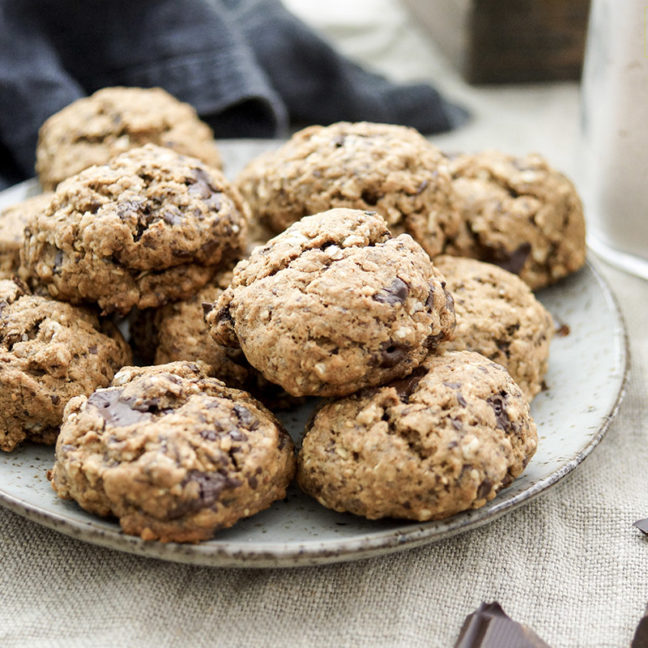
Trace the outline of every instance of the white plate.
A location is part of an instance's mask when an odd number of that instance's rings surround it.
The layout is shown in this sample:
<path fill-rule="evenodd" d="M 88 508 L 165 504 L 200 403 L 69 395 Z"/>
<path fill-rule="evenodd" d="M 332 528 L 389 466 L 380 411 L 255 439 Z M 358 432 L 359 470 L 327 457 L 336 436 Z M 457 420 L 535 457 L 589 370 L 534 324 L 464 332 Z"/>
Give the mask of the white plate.
<path fill-rule="evenodd" d="M 593 267 L 589 266 L 538 296 L 559 323 L 566 323 L 570 329 L 569 335 L 555 338 L 552 344 L 550 366 L 546 381 L 548 389 L 536 397 L 531 408 L 539 430 L 539 448 L 523 475 L 483 508 L 459 514 L 446 520 L 426 523 L 406 523 L 395 520 L 371 521 L 329 511 L 294 488 L 285 500 L 217 535 L 213 540 L 197 545 L 149 542 L 122 533 L 117 523 L 96 518 L 80 509 L 75 503 L 57 499 L 45 475 L 53 461 L 53 448 L 28 445 L 10 454 L 0 453 L 0 504 L 34 521 L 85 541 L 137 554 L 180 562 L 217 566 L 256 567 L 282 567 L 328 563 L 359 559 L 409 548 L 442 539 L 483 525 L 547 490 L 579 465 L 603 437 L 622 397 L 628 365 L 627 340 L 623 321 L 610 289 Z M 36 182 L 29 181 L 0 194 L 0 209 L 36 191 Z M 299 438 L 311 407 L 281 417 L 294 438 Z"/>

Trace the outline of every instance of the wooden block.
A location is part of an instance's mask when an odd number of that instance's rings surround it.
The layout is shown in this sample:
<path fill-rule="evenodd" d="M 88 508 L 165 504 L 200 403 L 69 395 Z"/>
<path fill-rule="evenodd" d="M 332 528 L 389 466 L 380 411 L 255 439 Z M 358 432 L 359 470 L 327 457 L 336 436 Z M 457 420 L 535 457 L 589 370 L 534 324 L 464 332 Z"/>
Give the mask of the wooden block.
<path fill-rule="evenodd" d="M 590 0 L 403 0 L 430 33 L 442 50 L 457 66 L 470 83 L 515 82 L 572 79 L 578 79 L 581 73 Z"/>

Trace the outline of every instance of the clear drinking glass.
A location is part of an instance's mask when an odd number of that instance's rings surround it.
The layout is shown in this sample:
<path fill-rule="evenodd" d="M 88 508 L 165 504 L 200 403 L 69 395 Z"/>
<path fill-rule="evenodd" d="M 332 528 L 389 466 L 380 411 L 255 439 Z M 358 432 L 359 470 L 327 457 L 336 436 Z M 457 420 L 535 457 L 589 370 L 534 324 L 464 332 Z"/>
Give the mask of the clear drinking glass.
<path fill-rule="evenodd" d="M 648 279 L 648 0 L 592 0 L 582 86 L 582 148 L 583 194 L 588 222 L 588 243 L 592 249 L 613 264 Z"/>

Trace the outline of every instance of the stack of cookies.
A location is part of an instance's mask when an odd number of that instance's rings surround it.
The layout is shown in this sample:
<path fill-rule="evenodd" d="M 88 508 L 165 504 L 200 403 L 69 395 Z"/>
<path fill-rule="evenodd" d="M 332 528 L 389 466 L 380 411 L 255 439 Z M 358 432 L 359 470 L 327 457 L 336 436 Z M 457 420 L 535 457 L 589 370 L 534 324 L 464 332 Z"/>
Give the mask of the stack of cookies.
<path fill-rule="evenodd" d="M 521 159 L 492 152 L 449 159 L 411 128 L 363 123 L 306 128 L 276 151 L 254 160 L 231 185 L 219 171 L 220 159 L 208 129 L 191 109 L 160 90 L 105 89 L 64 109 L 42 126 L 37 155 L 40 183 L 53 192 L 3 212 L 0 223 L 0 320 L 1 448 L 9 452 L 24 440 L 56 444 L 56 461 L 50 476 L 55 492 L 97 515 L 117 517 L 124 531 L 147 540 L 198 542 L 283 498 L 296 472 L 299 487 L 326 507 L 370 518 L 438 519 L 485 504 L 522 472 L 536 449 L 537 435 L 528 404 L 542 387 L 553 329 L 553 320 L 531 292 L 578 269 L 584 263 L 584 227 L 581 204 L 571 183 L 536 155 Z M 321 397 L 295 454 L 293 443 L 271 410 L 299 406 L 306 397 Z M 137 367 L 113 320 L 127 317 Z"/>

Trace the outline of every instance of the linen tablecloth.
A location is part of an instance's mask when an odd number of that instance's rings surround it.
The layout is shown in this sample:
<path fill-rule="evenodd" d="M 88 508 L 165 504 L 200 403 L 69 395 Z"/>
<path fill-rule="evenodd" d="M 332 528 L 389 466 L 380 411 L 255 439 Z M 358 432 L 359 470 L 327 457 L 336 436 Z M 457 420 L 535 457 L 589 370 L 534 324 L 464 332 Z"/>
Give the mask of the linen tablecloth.
<path fill-rule="evenodd" d="M 96 646 L 172 647 L 197 646 L 389 646 L 445 648 L 453 645 L 465 616 L 483 601 L 497 600 L 514 619 L 528 624 L 553 647 L 627 647 L 648 600 L 648 541 L 631 524 L 648 513 L 648 283 L 599 263 L 620 301 L 629 331 L 632 362 L 626 397 L 603 442 L 579 468 L 558 485 L 525 506 L 477 530 L 415 550 L 359 562 L 290 570 L 250 570 L 201 568 L 141 558 L 86 544 L 51 531 L 0 508 L 0 643 L 2 647 Z M 497 147 L 514 152 L 541 151 L 558 167 L 577 177 L 578 89 L 574 84 L 480 89 L 468 88 L 442 64 L 432 72 L 450 94 L 468 105 L 476 118 L 460 132 L 432 140 L 449 150 Z M 399 42 L 394 40 L 395 51 L 385 69 L 411 76 L 413 59 L 419 63 L 419 72 L 430 61 L 424 49 L 398 58 Z M 380 64 L 380 58 L 362 39 L 356 53 Z M 395 20 L 390 3 L 382 0 L 379 20 Z M 343 42 L 348 53 L 354 43 Z"/>

